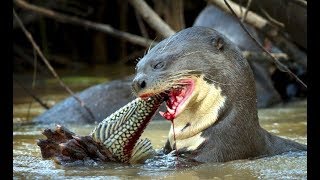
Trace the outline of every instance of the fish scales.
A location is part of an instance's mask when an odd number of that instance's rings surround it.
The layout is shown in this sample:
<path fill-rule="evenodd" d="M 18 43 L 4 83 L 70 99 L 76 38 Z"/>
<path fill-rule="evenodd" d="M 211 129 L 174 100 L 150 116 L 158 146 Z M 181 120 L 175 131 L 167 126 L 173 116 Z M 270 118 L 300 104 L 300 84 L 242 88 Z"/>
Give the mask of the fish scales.
<path fill-rule="evenodd" d="M 152 116 L 158 108 L 162 101 L 154 97 L 150 97 L 147 101 L 140 98 L 138 98 L 129 103 L 115 112 L 98 124 L 94 130 L 92 131 L 91 136 L 97 141 L 103 143 L 106 148 L 112 152 L 113 156 L 120 161 L 130 163 L 135 163 L 143 161 L 146 157 L 150 157 L 154 152 L 150 140 L 146 139 L 131 139 L 138 133 L 139 137 L 142 132 L 137 131 L 143 131 L 145 124 L 149 122 Z M 129 143 L 133 143 L 134 145 L 133 149 L 125 150 L 125 148 Z"/>

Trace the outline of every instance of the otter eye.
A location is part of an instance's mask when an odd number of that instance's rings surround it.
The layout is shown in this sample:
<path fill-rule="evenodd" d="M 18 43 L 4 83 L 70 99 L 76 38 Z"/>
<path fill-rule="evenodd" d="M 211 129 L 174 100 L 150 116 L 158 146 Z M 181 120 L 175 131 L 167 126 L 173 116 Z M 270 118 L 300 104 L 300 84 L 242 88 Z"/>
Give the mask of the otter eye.
<path fill-rule="evenodd" d="M 156 64 L 153 68 L 155 69 L 159 69 L 163 67 L 164 67 L 164 62 L 160 62 Z"/>

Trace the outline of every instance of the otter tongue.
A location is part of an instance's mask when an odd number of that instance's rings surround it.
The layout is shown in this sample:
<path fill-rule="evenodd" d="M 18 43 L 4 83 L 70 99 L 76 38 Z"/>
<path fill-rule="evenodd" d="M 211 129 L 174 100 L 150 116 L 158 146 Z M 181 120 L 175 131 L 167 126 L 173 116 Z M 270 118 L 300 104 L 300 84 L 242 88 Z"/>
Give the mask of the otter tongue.
<path fill-rule="evenodd" d="M 164 117 L 166 119 L 171 121 L 175 118 L 175 114 L 171 114 L 171 113 L 167 111 L 165 112 L 159 111 L 160 115 Z"/>
<path fill-rule="evenodd" d="M 177 108 L 180 104 L 180 103 L 183 99 L 186 93 L 186 89 L 184 88 L 178 88 L 180 89 L 175 89 L 171 90 L 169 94 L 169 98 L 166 102 L 167 111 L 165 112 L 159 111 L 160 115 L 164 117 L 166 119 L 172 121 L 176 116 L 176 112 Z"/>

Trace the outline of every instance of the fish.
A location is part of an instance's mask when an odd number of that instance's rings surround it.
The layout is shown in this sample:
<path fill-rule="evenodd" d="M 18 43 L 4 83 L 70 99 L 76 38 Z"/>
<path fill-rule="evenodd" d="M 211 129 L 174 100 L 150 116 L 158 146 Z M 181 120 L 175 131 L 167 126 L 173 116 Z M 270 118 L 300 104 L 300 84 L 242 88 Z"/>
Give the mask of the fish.
<path fill-rule="evenodd" d="M 98 124 L 95 128 L 91 133 L 91 135 L 95 141 L 102 143 L 112 154 L 114 158 L 121 162 L 126 163 L 134 164 L 143 162 L 147 159 L 153 156 L 155 152 L 153 148 L 149 139 L 139 139 L 139 138 L 162 102 L 159 97 L 150 97 L 146 100 L 141 98 L 137 98 L 115 112 Z"/>
<path fill-rule="evenodd" d="M 154 156 L 155 152 L 149 139 L 139 139 L 144 130 L 164 100 L 162 96 L 151 96 L 147 98 L 141 98 L 139 97 L 130 102 L 113 113 L 102 121 L 93 129 L 89 135 L 85 136 L 79 136 L 69 130 L 65 127 L 60 125 L 56 125 L 56 130 L 46 129 L 41 133 L 47 137 L 47 140 L 39 139 L 37 143 L 41 150 L 42 157 L 45 159 L 51 158 L 59 164 L 64 164 L 81 160 L 91 159 L 106 162 L 116 162 L 132 164 L 142 163 L 146 160 Z"/>

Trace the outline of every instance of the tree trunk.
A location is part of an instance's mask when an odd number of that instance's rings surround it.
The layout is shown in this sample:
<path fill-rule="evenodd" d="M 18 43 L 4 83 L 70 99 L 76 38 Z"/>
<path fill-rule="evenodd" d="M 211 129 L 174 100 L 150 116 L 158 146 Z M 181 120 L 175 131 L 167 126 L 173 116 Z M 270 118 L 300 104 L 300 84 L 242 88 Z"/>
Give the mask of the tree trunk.
<path fill-rule="evenodd" d="M 155 8 L 155 10 L 159 16 L 163 17 L 163 18 L 173 30 L 178 31 L 179 31 L 185 28 L 184 13 L 184 11 L 183 0 L 173 0 L 175 1 L 167 0 L 162 0 L 160 1 L 154 0 Z"/>

